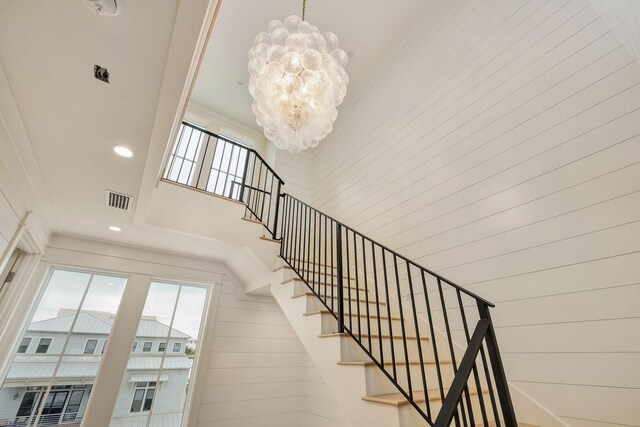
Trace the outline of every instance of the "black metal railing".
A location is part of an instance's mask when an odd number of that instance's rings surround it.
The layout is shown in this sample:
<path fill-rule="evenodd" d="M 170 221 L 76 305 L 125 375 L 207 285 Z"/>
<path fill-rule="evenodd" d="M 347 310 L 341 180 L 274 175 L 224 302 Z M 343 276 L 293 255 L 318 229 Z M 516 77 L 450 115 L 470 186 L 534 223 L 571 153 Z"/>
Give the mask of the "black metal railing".
<path fill-rule="evenodd" d="M 261 222 L 273 238 L 280 241 L 280 256 L 304 282 L 336 321 L 337 332 L 348 334 L 430 425 L 468 427 L 479 425 L 516 427 L 517 423 L 489 311 L 493 304 L 299 200 L 281 192 L 284 183 L 255 150 L 184 122 L 165 170 L 164 180 L 242 202 L 245 206 L 245 217 Z"/>
<path fill-rule="evenodd" d="M 453 422 L 456 426 L 495 425 L 516 426 L 516 420 L 489 312 L 491 303 L 293 197 L 285 194 L 283 198 L 283 209 L 281 235 L 281 257 L 294 270 L 337 321 L 337 330 L 351 336 L 356 342 L 430 425 L 441 427 L 448 426 Z"/>
<path fill-rule="evenodd" d="M 245 217 L 261 222 L 275 240 L 278 226 L 279 195 L 283 182 L 257 151 L 250 147 L 212 133 L 187 122 L 183 122 L 173 147 L 163 175 L 163 180 L 187 186 L 208 193 L 243 202 L 246 208 Z"/>

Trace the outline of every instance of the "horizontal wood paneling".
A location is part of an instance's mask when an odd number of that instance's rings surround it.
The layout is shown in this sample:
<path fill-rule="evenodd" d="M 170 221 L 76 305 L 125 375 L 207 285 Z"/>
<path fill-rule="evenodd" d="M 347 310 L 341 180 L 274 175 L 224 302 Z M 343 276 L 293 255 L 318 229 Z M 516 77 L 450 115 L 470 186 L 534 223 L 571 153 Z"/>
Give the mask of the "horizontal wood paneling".
<path fill-rule="evenodd" d="M 274 299 L 269 297 L 240 294 L 235 284 L 225 276 L 218 304 L 216 317 L 206 354 L 206 368 L 204 374 L 204 384 L 199 402 L 197 425 L 209 427 L 226 427 L 304 425 L 331 427 L 346 422 L 340 408 Z M 325 410 L 321 418 L 312 408 Z"/>
<path fill-rule="evenodd" d="M 640 66 L 611 26 L 587 0 L 495 0 L 444 0 L 386 59 L 361 89 L 348 95 L 332 134 L 313 153 L 311 204 L 373 238 L 496 303 L 494 318 L 509 376 L 519 387 L 570 426 L 638 425 L 637 400 L 640 384 L 635 373 L 640 357 L 637 335 L 640 325 L 640 113 Z M 452 319 L 456 337 L 461 335 L 459 320 Z"/>

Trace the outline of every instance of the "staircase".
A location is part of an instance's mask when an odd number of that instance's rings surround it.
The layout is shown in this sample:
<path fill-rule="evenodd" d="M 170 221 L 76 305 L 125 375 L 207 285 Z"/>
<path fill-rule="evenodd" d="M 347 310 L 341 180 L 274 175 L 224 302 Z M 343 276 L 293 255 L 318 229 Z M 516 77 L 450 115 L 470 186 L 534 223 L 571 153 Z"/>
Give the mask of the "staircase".
<path fill-rule="evenodd" d="M 431 425 L 439 427 L 505 426 L 516 427 L 517 423 L 489 311 L 493 304 L 291 196 L 280 192 L 284 183 L 256 151 L 185 123 L 166 170 L 164 179 L 241 202 L 246 206 L 244 219 L 262 225 L 269 235 L 266 239 L 279 246 L 279 257 L 273 273 L 271 290 L 300 339 L 354 426 L 406 427 Z M 175 161 L 183 143 L 185 130 L 189 132 L 188 145 L 197 136 L 198 143 L 207 142 L 193 151 L 203 158 L 212 158 L 212 167 L 201 164 L 187 175 L 175 171 Z M 212 189 L 209 184 L 214 174 L 215 184 Z M 188 146 L 181 149 L 186 153 L 191 150 Z"/>

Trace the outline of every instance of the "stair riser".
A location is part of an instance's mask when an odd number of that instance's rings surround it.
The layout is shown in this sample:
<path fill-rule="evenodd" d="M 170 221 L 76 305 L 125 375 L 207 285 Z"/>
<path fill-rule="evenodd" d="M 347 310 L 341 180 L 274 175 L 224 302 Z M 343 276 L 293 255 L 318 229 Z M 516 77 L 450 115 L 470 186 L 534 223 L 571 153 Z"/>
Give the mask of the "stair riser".
<path fill-rule="evenodd" d="M 337 296 L 337 290 L 335 287 L 327 286 L 328 287 L 315 285 L 314 290 L 320 293 L 323 298 L 326 289 L 327 300 L 331 298 L 333 290 L 333 296 Z M 293 295 L 296 296 L 302 295 L 307 292 L 312 290 L 304 283 L 298 280 L 294 281 L 294 288 Z M 367 297 L 366 293 L 362 290 L 351 289 L 351 294 L 352 298 L 356 298 L 356 292 L 358 292 L 358 296 L 362 301 Z M 345 305 L 347 302 L 345 298 Z"/>
<path fill-rule="evenodd" d="M 367 365 L 365 368 L 365 375 L 367 383 L 367 395 L 372 396 L 393 393 L 398 393 L 397 389 L 378 367 L 374 365 Z M 440 384 L 438 377 L 437 368 L 435 364 L 424 364 L 427 387 L 430 396 L 439 397 L 439 388 Z M 424 389 L 421 370 L 419 364 L 412 364 L 409 366 L 411 377 L 412 390 L 420 390 Z M 444 364 L 441 367 L 441 371 L 443 386 L 446 390 L 452 383 L 454 376 L 452 365 Z M 396 365 L 396 380 L 405 390 L 409 390 L 407 378 L 406 365 Z M 385 368 L 393 378 L 393 370 L 392 366 L 387 364 Z"/>
<path fill-rule="evenodd" d="M 359 306 L 361 316 L 362 315 L 367 315 L 367 305 L 368 307 L 370 315 L 376 313 L 376 303 L 370 299 L 369 304 L 367 304 L 366 300 L 361 299 L 359 303 L 356 301 L 351 301 L 344 299 L 344 308 L 345 312 L 352 312 L 357 314 Z M 321 301 L 314 295 L 307 295 L 307 307 L 309 312 L 318 310 L 325 307 L 324 306 Z M 338 305 L 338 300 L 335 298 L 327 298 L 327 303 L 331 308 L 331 303 L 333 300 L 333 308 L 337 313 Z M 380 305 L 381 313 L 386 313 L 386 306 Z M 354 293 L 352 293 L 352 298 L 356 298 Z"/>
<path fill-rule="evenodd" d="M 322 333 L 324 334 L 338 332 L 338 322 L 330 313 L 322 313 Z M 389 328 L 388 319 L 380 319 L 380 327 L 383 335 L 388 334 Z M 371 330 L 373 334 L 379 334 L 379 329 L 377 319 L 373 318 L 370 321 Z M 362 333 L 369 333 L 369 326 L 366 318 L 360 318 L 360 321 L 362 329 Z M 346 318 L 345 322 L 349 325 L 349 319 L 352 319 L 354 326 L 354 330 L 358 331 L 357 321 L 358 323 L 358 317 L 354 315 L 353 317 L 350 316 Z M 400 330 L 401 326 L 401 321 L 392 319 L 392 328 Z"/>

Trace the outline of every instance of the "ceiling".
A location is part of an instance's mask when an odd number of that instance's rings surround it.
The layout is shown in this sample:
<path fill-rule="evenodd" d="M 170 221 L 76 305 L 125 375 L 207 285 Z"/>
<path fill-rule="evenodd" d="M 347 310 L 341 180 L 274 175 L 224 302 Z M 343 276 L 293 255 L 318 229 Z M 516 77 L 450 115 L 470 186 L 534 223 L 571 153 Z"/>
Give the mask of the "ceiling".
<path fill-rule="evenodd" d="M 247 55 L 258 32 L 266 31 L 268 23 L 274 19 L 283 20 L 291 14 L 300 15 L 302 0 L 225 0 L 222 4 L 192 95 L 192 100 L 231 118 L 253 127 L 257 127 L 251 108 L 251 98 L 247 89 L 249 74 L 247 70 Z M 398 0 L 391 2 L 387 0 L 307 0 L 306 19 L 320 28 L 321 32 L 331 31 L 338 35 L 341 48 L 348 52 L 354 52 L 345 69 L 350 77 L 350 89 L 351 93 L 385 55 L 389 49 L 395 48 L 407 31 L 433 7 L 432 2 L 421 0 Z M 244 81 L 245 85 L 238 85 L 238 80 Z"/>
<path fill-rule="evenodd" d="M 223 254 L 183 236 L 133 222 L 133 211 L 118 211 L 105 205 L 105 190 L 109 189 L 136 197 L 140 187 L 169 53 L 171 39 L 175 35 L 178 12 L 184 7 L 176 0 L 143 0 L 125 1 L 122 14 L 116 17 L 96 16 L 79 0 L 3 0 L 0 4 L 0 62 L 12 93 L 1 93 L 1 97 L 12 96 L 28 136 L 29 150 L 35 158 L 34 167 L 27 171 L 29 177 L 41 176 L 45 186 L 37 197 L 49 199 L 52 209 L 46 211 L 53 232 L 85 236 L 139 246 L 203 254 L 214 257 Z M 93 68 L 96 63 L 109 69 L 111 83 L 107 84 L 93 78 Z M 114 155 L 112 147 L 119 144 L 130 147 L 135 153 L 135 158 L 127 159 Z M 124 229 L 119 233 L 108 230 L 112 224 Z"/>

